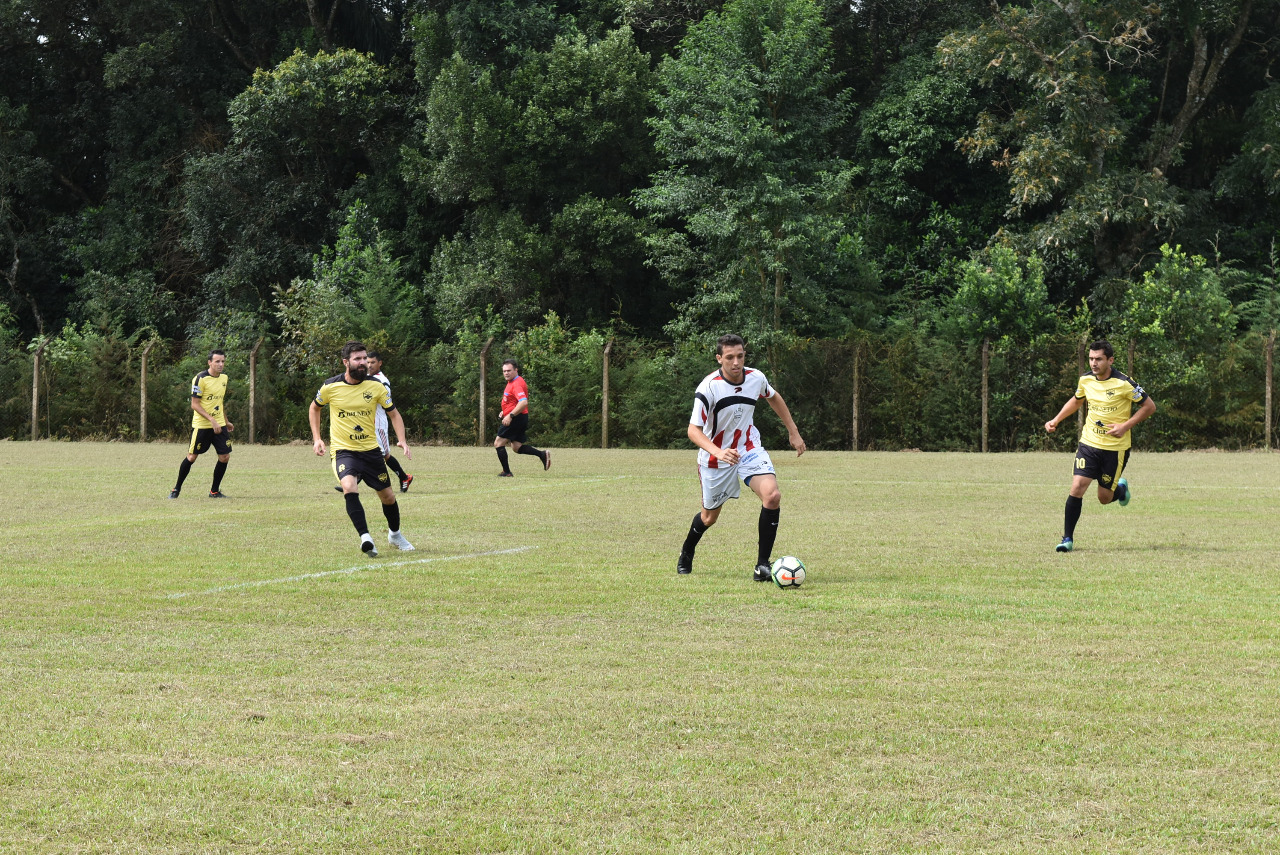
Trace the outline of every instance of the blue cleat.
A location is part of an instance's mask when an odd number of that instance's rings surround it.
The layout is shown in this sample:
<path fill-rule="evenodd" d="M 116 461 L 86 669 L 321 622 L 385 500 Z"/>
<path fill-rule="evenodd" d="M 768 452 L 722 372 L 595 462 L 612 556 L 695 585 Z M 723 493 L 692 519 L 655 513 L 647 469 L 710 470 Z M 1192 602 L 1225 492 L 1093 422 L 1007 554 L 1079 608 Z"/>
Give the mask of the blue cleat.
<path fill-rule="evenodd" d="M 1123 489 L 1123 496 L 1117 500 L 1120 506 L 1127 506 L 1131 500 L 1132 496 L 1131 489 L 1126 478 L 1121 478 L 1117 483 L 1117 490 Z"/>
<path fill-rule="evenodd" d="M 1073 538 L 1064 536 L 1059 544 L 1054 548 L 1058 552 L 1065 553 L 1073 550 Z"/>

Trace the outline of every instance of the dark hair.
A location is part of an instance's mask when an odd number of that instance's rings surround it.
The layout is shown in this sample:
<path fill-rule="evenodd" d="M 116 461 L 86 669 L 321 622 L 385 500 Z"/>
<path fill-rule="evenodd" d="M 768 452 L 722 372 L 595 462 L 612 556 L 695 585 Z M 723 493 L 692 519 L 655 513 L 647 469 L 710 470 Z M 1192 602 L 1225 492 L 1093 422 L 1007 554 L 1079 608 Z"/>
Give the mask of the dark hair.
<path fill-rule="evenodd" d="M 725 348 L 731 346 L 743 346 L 745 350 L 745 342 L 741 336 L 734 334 L 727 334 L 722 336 L 717 340 L 716 355 L 722 355 Z"/>
<path fill-rule="evenodd" d="M 349 359 L 352 353 L 356 352 L 367 351 L 366 345 L 358 341 L 351 340 L 345 343 L 341 351 L 341 356 L 344 360 Z"/>
<path fill-rule="evenodd" d="M 520 371 L 520 365 L 515 359 L 511 358 L 503 359 L 502 365 L 504 366 L 509 364 L 513 366 L 517 373 L 517 375 Z"/>
<path fill-rule="evenodd" d="M 214 355 L 222 355 L 225 359 L 226 354 L 225 350 L 219 348 L 215 348 L 210 351 L 206 361 L 212 361 Z"/>
<path fill-rule="evenodd" d="M 375 359 L 379 361 L 383 361 L 380 352 L 376 350 L 369 350 L 367 353 L 367 357 L 370 359 Z"/>
<path fill-rule="evenodd" d="M 1089 351 L 1100 351 L 1104 352 L 1105 356 L 1109 358 L 1114 357 L 1114 350 L 1112 344 L 1104 338 L 1093 342 L 1089 347 Z"/>

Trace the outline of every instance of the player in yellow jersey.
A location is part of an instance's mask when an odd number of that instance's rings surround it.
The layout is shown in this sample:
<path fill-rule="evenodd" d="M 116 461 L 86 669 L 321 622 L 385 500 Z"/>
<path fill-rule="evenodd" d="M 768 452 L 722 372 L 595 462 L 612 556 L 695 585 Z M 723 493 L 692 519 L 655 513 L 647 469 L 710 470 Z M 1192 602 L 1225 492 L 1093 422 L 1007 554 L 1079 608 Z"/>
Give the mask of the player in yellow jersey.
<path fill-rule="evenodd" d="M 226 416 L 225 401 L 228 379 L 224 371 L 226 358 L 225 351 L 216 348 L 209 353 L 207 362 L 208 368 L 195 376 L 191 383 L 192 436 L 187 455 L 181 463 L 177 481 L 168 498 L 178 499 L 183 484 L 198 456 L 212 447 L 218 452 L 209 494 L 210 498 L 224 498 L 220 486 L 228 465 L 231 449 L 229 435 L 235 426 Z"/>
<path fill-rule="evenodd" d="M 320 415 L 322 406 L 329 406 L 331 456 L 335 473 L 341 484 L 348 515 L 360 536 L 362 551 L 374 558 L 379 553 L 369 532 L 364 510 L 357 494 L 360 479 L 377 491 L 388 526 L 388 542 L 402 551 L 415 549 L 400 531 L 400 512 L 376 432 L 375 413 L 379 408 L 386 412 L 406 459 L 412 459 L 406 442 L 404 422 L 392 399 L 389 387 L 369 377 L 366 348 L 361 342 L 349 341 L 344 345 L 341 356 L 346 371 L 324 382 L 310 405 L 309 418 L 315 455 L 322 456 L 327 448 L 320 436 Z"/>
<path fill-rule="evenodd" d="M 1121 506 L 1127 505 L 1132 497 L 1131 489 L 1123 474 L 1130 456 L 1132 428 L 1156 413 L 1156 405 L 1147 393 L 1129 377 L 1113 370 L 1114 352 L 1112 345 L 1104 339 L 1090 344 L 1089 355 L 1090 373 L 1081 376 L 1074 394 L 1053 419 L 1045 423 L 1046 432 L 1053 433 L 1063 420 L 1076 412 L 1084 401 L 1088 402 L 1087 417 L 1077 450 L 1072 484 L 1066 501 L 1064 535 L 1055 551 L 1070 552 L 1073 548 L 1074 529 L 1081 513 L 1084 495 L 1092 482 L 1098 479 L 1097 498 L 1103 506 L 1116 500 Z"/>

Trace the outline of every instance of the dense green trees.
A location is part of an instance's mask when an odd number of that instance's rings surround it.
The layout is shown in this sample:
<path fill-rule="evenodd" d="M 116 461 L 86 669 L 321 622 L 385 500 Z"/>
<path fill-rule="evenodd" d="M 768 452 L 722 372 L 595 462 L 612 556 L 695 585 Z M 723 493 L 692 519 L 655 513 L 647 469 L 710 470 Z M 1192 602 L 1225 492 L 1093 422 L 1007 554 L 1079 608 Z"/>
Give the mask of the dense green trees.
<path fill-rule="evenodd" d="M 1280 39 L 1280 0 L 1153 4 L 1140 0 L 964 0 L 946 5 L 913 0 L 392 0 L 106 0 L 0 0 L 0 376 L 6 378 L 0 413 L 20 412 L 28 349 L 50 336 L 58 372 L 78 349 L 126 360 L 148 340 L 267 342 L 278 396 L 299 396 L 339 338 L 357 334 L 422 360 L 415 369 L 454 397 L 470 382 L 467 349 L 493 335 L 515 347 L 581 353 L 615 335 L 660 361 L 633 373 L 642 383 L 728 327 L 742 332 L 777 365 L 814 366 L 806 340 L 828 340 L 836 367 L 841 346 L 875 342 L 896 384 L 918 387 L 922 420 L 954 418 L 977 374 L 959 364 L 990 340 L 993 417 L 1005 419 L 1000 447 L 1020 447 L 1017 400 L 1038 401 L 1055 381 L 1047 353 L 1083 334 L 1112 334 L 1150 364 L 1154 384 L 1185 388 L 1220 358 L 1239 366 L 1278 322 L 1274 245 L 1280 230 L 1280 85 L 1273 82 Z M 1250 420 L 1247 383 L 1224 409 Z M 971 435 L 938 428 L 935 447 L 964 445 Z M 1038 379 L 1013 380 L 1016 362 Z"/>

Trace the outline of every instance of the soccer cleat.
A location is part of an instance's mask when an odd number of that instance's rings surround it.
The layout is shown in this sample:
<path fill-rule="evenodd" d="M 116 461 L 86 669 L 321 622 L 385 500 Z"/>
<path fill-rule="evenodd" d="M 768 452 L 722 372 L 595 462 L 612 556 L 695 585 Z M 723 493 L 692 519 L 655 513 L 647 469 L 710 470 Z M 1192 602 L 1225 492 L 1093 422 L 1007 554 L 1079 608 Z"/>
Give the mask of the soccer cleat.
<path fill-rule="evenodd" d="M 754 570 L 753 580 L 757 582 L 768 582 L 772 581 L 772 574 L 769 564 L 757 564 Z"/>
<path fill-rule="evenodd" d="M 1131 500 L 1132 496 L 1131 488 L 1126 479 L 1122 478 L 1117 483 L 1117 489 L 1123 488 L 1123 497 L 1117 500 L 1120 506 L 1127 506 Z"/>
<path fill-rule="evenodd" d="M 361 545 L 361 549 L 368 557 L 377 557 L 378 553 L 376 546 L 370 538 L 369 540 L 362 540 Z"/>
<path fill-rule="evenodd" d="M 168 498 L 171 499 L 175 499 L 179 498 L 180 490 L 175 488 L 169 493 Z"/>
<path fill-rule="evenodd" d="M 681 575 L 686 575 L 692 573 L 692 557 L 686 552 L 682 550 L 677 561 L 677 573 Z"/>
<path fill-rule="evenodd" d="M 343 490 L 342 486 L 340 484 L 334 486 L 334 490 L 341 493 Z"/>
<path fill-rule="evenodd" d="M 415 547 L 399 532 L 388 532 L 388 539 L 389 543 L 402 551 L 414 551 Z"/>
<path fill-rule="evenodd" d="M 209 493 L 209 498 L 216 498 L 218 499 L 227 497 L 220 491 L 215 491 L 211 490 Z"/>
<path fill-rule="evenodd" d="M 498 477 L 513 477 L 513 473 L 509 472 L 502 472 L 498 474 Z"/>
<path fill-rule="evenodd" d="M 549 470 L 551 464 L 550 451 L 548 450 L 544 450 L 543 457 L 544 471 Z"/>
<path fill-rule="evenodd" d="M 1058 552 L 1065 553 L 1073 550 L 1073 538 L 1064 536 L 1059 544 L 1054 548 Z"/>
<path fill-rule="evenodd" d="M 400 488 L 402 493 L 407 491 L 415 478 L 410 474 L 406 473 L 405 477 L 400 480 Z"/>

